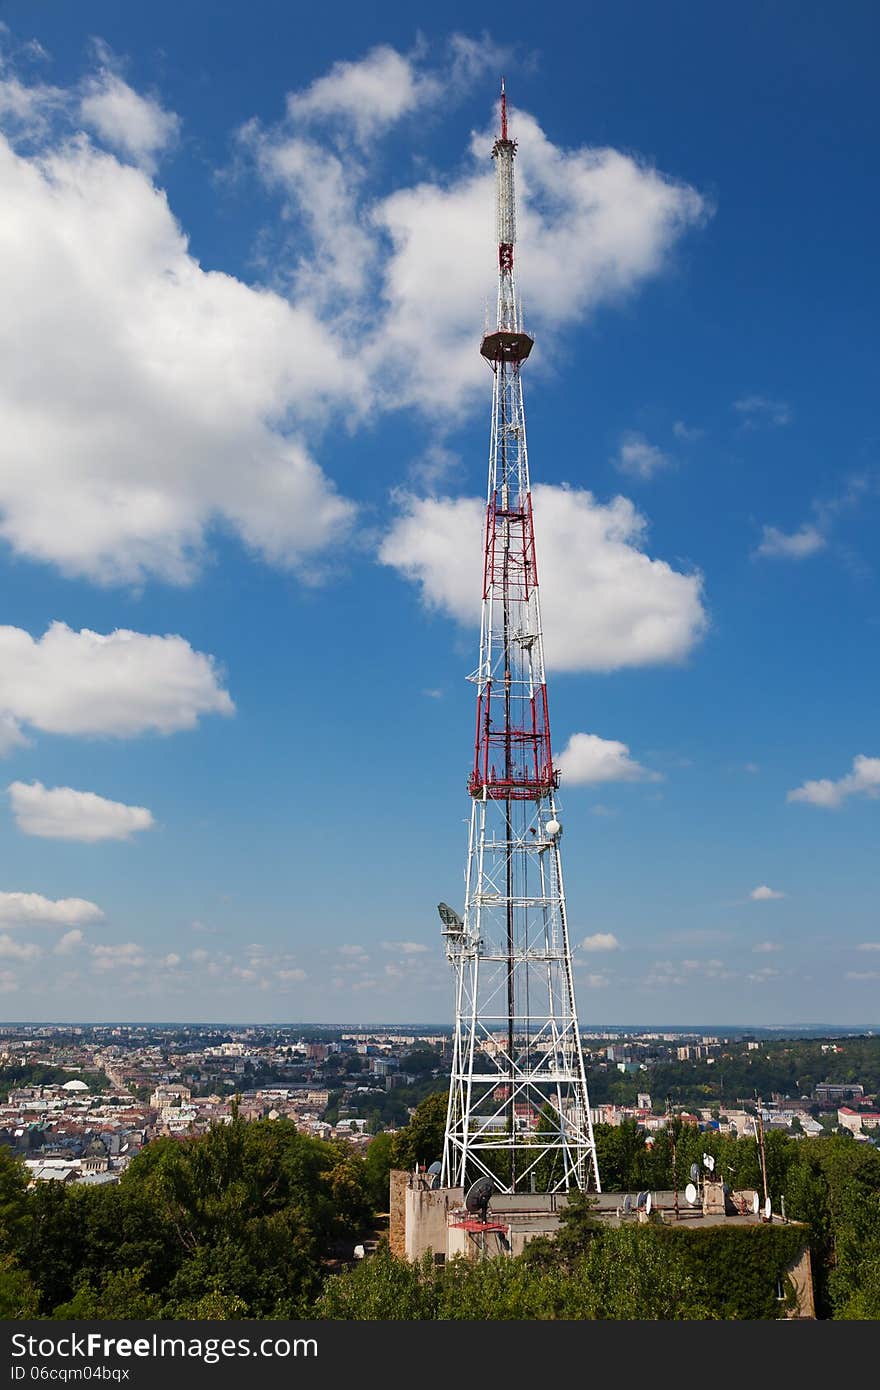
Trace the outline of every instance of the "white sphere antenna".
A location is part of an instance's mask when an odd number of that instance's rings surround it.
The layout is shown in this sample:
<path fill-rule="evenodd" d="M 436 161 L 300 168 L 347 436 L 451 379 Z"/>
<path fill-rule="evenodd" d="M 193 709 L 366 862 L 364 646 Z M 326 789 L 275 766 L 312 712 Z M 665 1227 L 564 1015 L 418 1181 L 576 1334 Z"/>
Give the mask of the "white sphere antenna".
<path fill-rule="evenodd" d="M 562 827 L 560 822 L 554 817 L 554 818 L 545 823 L 545 831 L 548 836 L 552 838 L 556 838 L 561 833 Z"/>

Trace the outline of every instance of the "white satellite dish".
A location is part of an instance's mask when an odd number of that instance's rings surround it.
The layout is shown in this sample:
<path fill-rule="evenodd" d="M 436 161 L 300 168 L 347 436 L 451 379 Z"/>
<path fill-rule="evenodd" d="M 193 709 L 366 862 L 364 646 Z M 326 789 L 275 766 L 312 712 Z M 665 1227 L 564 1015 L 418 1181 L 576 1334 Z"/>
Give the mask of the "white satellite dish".
<path fill-rule="evenodd" d="M 561 824 L 554 818 L 545 823 L 545 831 L 549 837 L 554 838 L 561 832 Z"/>
<path fill-rule="evenodd" d="M 652 1208 L 652 1196 L 649 1192 L 646 1197 L 645 1208 L 646 1215 L 650 1215 Z"/>
<path fill-rule="evenodd" d="M 715 1165 L 715 1158 L 710 1154 L 705 1153 L 702 1155 L 704 1166 L 710 1173 L 714 1171 Z"/>
<path fill-rule="evenodd" d="M 697 1201 L 697 1190 L 693 1183 L 688 1183 L 685 1189 L 685 1199 L 690 1206 L 694 1206 Z"/>
<path fill-rule="evenodd" d="M 770 1197 L 768 1196 L 764 1205 L 764 1219 L 769 1221 L 771 1219 L 772 1211 L 772 1206 Z"/>
<path fill-rule="evenodd" d="M 624 1197 L 623 1208 L 624 1214 L 630 1214 L 632 1210 L 632 1196 L 628 1194 Z"/>
<path fill-rule="evenodd" d="M 760 1199 L 758 1193 L 755 1191 L 752 1201 L 752 1210 L 754 1215 L 758 1215 L 760 1208 Z"/>

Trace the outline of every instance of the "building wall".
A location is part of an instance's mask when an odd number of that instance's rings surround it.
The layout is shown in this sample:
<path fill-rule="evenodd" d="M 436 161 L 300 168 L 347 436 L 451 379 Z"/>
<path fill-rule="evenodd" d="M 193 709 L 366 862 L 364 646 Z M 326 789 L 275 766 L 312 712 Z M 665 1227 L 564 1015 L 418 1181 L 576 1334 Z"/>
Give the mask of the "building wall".
<path fill-rule="evenodd" d="M 402 1259 L 406 1253 L 406 1193 L 410 1174 L 405 1170 L 392 1170 L 390 1174 L 389 1210 L 389 1243 L 391 1252 Z"/>
<path fill-rule="evenodd" d="M 451 1210 L 462 1206 L 464 1198 L 463 1189 L 459 1188 L 431 1190 L 408 1185 L 405 1190 L 405 1256 L 411 1261 L 419 1260 L 428 1249 L 445 1256 L 447 1250 L 447 1218 Z"/>

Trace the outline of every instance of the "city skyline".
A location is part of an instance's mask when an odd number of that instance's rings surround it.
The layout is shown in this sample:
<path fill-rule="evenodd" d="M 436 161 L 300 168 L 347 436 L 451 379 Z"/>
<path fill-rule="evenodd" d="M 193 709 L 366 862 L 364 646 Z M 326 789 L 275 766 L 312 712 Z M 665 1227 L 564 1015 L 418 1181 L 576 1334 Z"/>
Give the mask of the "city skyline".
<path fill-rule="evenodd" d="M 582 1032 L 632 1017 L 794 1025 L 816 1017 L 864 1027 L 880 985 L 875 859 L 880 778 L 875 387 L 874 186 L 868 182 L 874 15 L 857 5 L 846 19 L 748 6 L 735 23 L 674 6 L 664 17 L 641 13 L 633 44 L 624 15 L 590 14 L 562 45 L 551 15 L 513 4 L 514 46 L 472 26 L 462 6 L 419 33 L 406 10 L 311 17 L 307 42 L 287 10 L 263 0 L 252 9 L 244 62 L 237 16 L 221 9 L 209 29 L 162 0 L 145 17 L 99 2 L 85 19 L 58 2 L 34 10 L 12 0 L 0 25 L 0 182 L 5 202 L 0 351 L 0 1010 L 10 1018 L 103 1020 L 446 1020 L 453 1010 L 435 903 L 460 907 L 478 606 L 489 375 L 479 355 L 483 299 L 494 300 L 492 152 L 500 71 L 505 71 L 518 149 L 522 286 L 534 347 L 525 388 L 569 908 Z"/>

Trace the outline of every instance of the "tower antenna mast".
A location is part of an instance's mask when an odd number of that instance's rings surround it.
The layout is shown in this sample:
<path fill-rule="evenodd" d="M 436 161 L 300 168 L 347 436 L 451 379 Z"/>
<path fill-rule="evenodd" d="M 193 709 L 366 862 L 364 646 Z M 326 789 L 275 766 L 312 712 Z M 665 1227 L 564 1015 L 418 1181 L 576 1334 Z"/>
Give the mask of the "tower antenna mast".
<path fill-rule="evenodd" d="M 476 725 L 473 766 L 468 781 L 471 805 L 464 918 L 442 904 L 443 934 L 455 977 L 456 1015 L 441 1185 L 463 1187 L 486 1175 L 507 1192 L 600 1187 L 577 1013 L 563 882 L 556 794 L 559 780 L 552 753 L 521 371 L 534 343 L 523 327 L 514 274 L 516 215 L 514 179 L 515 142 L 509 138 L 506 89 L 502 78 L 499 135 L 494 144 L 498 256 L 497 324 L 483 336 L 480 351 L 494 373 L 484 544 L 480 660 L 471 678 L 476 687 Z"/>

